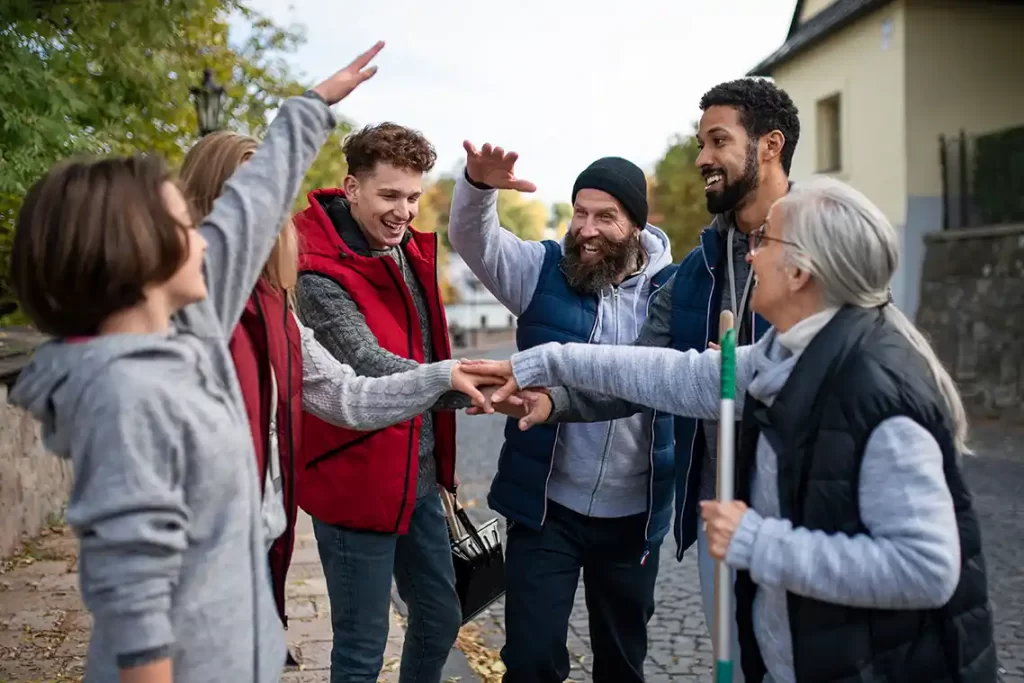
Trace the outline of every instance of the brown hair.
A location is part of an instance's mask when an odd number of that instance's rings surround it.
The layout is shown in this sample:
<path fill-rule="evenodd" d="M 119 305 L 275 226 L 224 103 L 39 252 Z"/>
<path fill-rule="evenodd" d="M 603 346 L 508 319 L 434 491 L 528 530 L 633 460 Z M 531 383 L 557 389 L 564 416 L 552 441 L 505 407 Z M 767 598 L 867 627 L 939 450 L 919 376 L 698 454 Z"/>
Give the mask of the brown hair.
<path fill-rule="evenodd" d="M 239 167 L 251 158 L 258 148 L 258 142 L 251 137 L 228 131 L 220 131 L 202 138 L 187 154 L 180 173 L 186 196 L 200 215 L 205 216 L 212 211 L 214 202 L 222 193 L 224 184 Z M 294 225 L 289 221 L 283 227 L 261 275 L 271 286 L 290 295 L 294 292 L 298 275 L 298 241 Z"/>
<path fill-rule="evenodd" d="M 389 122 L 374 125 L 369 125 L 347 137 L 343 145 L 343 152 L 346 158 L 349 175 L 360 177 L 373 173 L 378 163 L 385 163 L 399 168 L 411 170 L 421 173 L 428 173 L 434 166 L 437 156 L 434 148 L 421 132 Z"/>
<path fill-rule="evenodd" d="M 109 316 L 144 301 L 144 287 L 169 281 L 188 257 L 187 227 L 174 218 L 165 206 L 162 191 L 165 183 L 173 182 L 167 166 L 159 156 L 139 156 L 123 158 L 72 160 L 59 163 L 31 187 L 20 210 L 15 228 L 11 259 L 12 284 L 24 311 L 39 331 L 61 337 L 94 335 Z"/>

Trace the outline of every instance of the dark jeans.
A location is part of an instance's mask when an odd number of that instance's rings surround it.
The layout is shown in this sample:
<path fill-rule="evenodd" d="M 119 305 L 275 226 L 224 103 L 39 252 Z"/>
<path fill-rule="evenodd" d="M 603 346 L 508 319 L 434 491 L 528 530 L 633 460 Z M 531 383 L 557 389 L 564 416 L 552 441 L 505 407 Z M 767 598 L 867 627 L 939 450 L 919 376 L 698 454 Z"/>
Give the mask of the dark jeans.
<path fill-rule="evenodd" d="M 630 683 L 643 681 L 643 666 L 647 651 L 647 624 L 654 611 L 654 589 L 658 568 L 660 544 L 653 546 L 645 564 L 641 566 L 647 514 L 610 519 L 586 517 L 549 501 L 548 516 L 541 532 L 514 523 L 508 531 L 505 605 L 506 643 L 500 654 L 506 667 L 503 683 L 562 683 L 571 673 L 566 643 L 570 616 L 582 568 L 593 655 L 593 680 L 597 683 Z"/>
<path fill-rule="evenodd" d="M 393 573 L 400 597 L 408 605 L 409 615 L 400 668 L 400 683 L 439 683 L 444 665 L 457 636 L 461 623 L 461 609 L 456 590 L 449 537 L 439 497 L 435 492 L 416 502 L 408 534 L 402 536 L 349 529 L 312 520 L 328 588 L 333 634 L 330 683 L 376 683 L 381 669 L 390 626 L 391 578 Z"/>

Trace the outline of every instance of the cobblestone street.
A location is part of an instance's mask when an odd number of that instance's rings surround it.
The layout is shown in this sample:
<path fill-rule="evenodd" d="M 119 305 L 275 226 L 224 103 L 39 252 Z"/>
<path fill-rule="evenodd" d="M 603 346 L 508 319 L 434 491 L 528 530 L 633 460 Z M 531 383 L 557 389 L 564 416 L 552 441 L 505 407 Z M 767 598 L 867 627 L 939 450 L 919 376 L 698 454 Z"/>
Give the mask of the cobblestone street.
<path fill-rule="evenodd" d="M 968 459 L 966 468 L 982 521 L 992 600 L 995 606 L 996 636 L 1005 683 L 1024 683 L 1024 503 L 1024 430 L 1006 430 L 978 423 L 972 434 L 978 457 Z M 670 535 L 663 545 L 656 595 L 657 607 L 649 628 L 650 642 L 646 671 L 648 683 L 672 681 L 710 683 L 713 655 L 701 608 L 695 549 L 687 552 L 682 563 L 674 561 L 675 544 Z M 474 506 L 469 511 L 477 523 L 495 516 L 487 507 L 486 496 L 496 466 L 505 421 L 499 416 L 474 417 L 459 414 L 459 453 L 460 499 Z M 576 594 L 576 606 L 570 622 L 569 647 L 573 671 L 570 681 L 589 681 L 592 661 L 582 586 Z M 503 602 L 499 602 L 477 620 L 490 647 L 499 649 L 503 641 Z M 492 358 L 507 358 L 514 349 L 505 347 L 486 354 Z"/>

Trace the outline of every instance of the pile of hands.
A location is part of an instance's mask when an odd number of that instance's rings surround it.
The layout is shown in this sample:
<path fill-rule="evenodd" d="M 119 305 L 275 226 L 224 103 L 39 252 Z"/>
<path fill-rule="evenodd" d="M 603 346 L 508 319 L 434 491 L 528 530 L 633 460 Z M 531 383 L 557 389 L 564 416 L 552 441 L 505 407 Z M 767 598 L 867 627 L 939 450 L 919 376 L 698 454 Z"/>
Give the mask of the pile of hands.
<path fill-rule="evenodd" d="M 496 412 L 518 419 L 519 428 L 524 431 L 537 424 L 546 422 L 550 417 L 553 406 L 551 398 L 546 389 L 540 387 L 520 388 L 516 382 L 510 361 L 478 359 L 460 359 L 452 371 L 452 389 L 467 395 L 473 404 L 466 412 L 471 415 L 492 414 Z"/>

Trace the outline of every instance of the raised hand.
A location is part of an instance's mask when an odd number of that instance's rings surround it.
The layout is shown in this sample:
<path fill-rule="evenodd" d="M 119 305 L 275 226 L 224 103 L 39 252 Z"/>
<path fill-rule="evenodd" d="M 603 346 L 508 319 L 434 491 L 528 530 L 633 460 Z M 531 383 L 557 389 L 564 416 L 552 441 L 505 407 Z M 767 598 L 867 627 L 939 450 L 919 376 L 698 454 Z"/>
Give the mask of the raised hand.
<path fill-rule="evenodd" d="M 377 71 L 377 66 L 368 66 L 370 62 L 384 46 L 384 41 L 378 41 L 374 46 L 359 56 L 344 68 L 311 90 L 316 93 L 329 105 L 336 104 L 345 98 L 363 82 L 372 77 Z"/>
<path fill-rule="evenodd" d="M 500 147 L 494 147 L 488 143 L 483 145 L 482 149 L 478 151 L 472 143 L 467 140 L 462 144 L 467 153 L 466 173 L 473 182 L 497 189 L 511 189 L 523 192 L 533 192 L 537 189 L 535 184 L 526 180 L 516 178 L 513 167 L 518 159 L 518 154 L 514 152 L 506 152 Z"/>
<path fill-rule="evenodd" d="M 463 367 L 468 361 L 457 362 L 452 371 L 451 380 L 453 389 L 469 396 L 474 406 L 484 409 L 490 404 L 490 396 L 485 397 L 478 387 L 491 386 L 502 386 L 507 382 L 504 377 L 486 373 L 478 373 Z"/>

